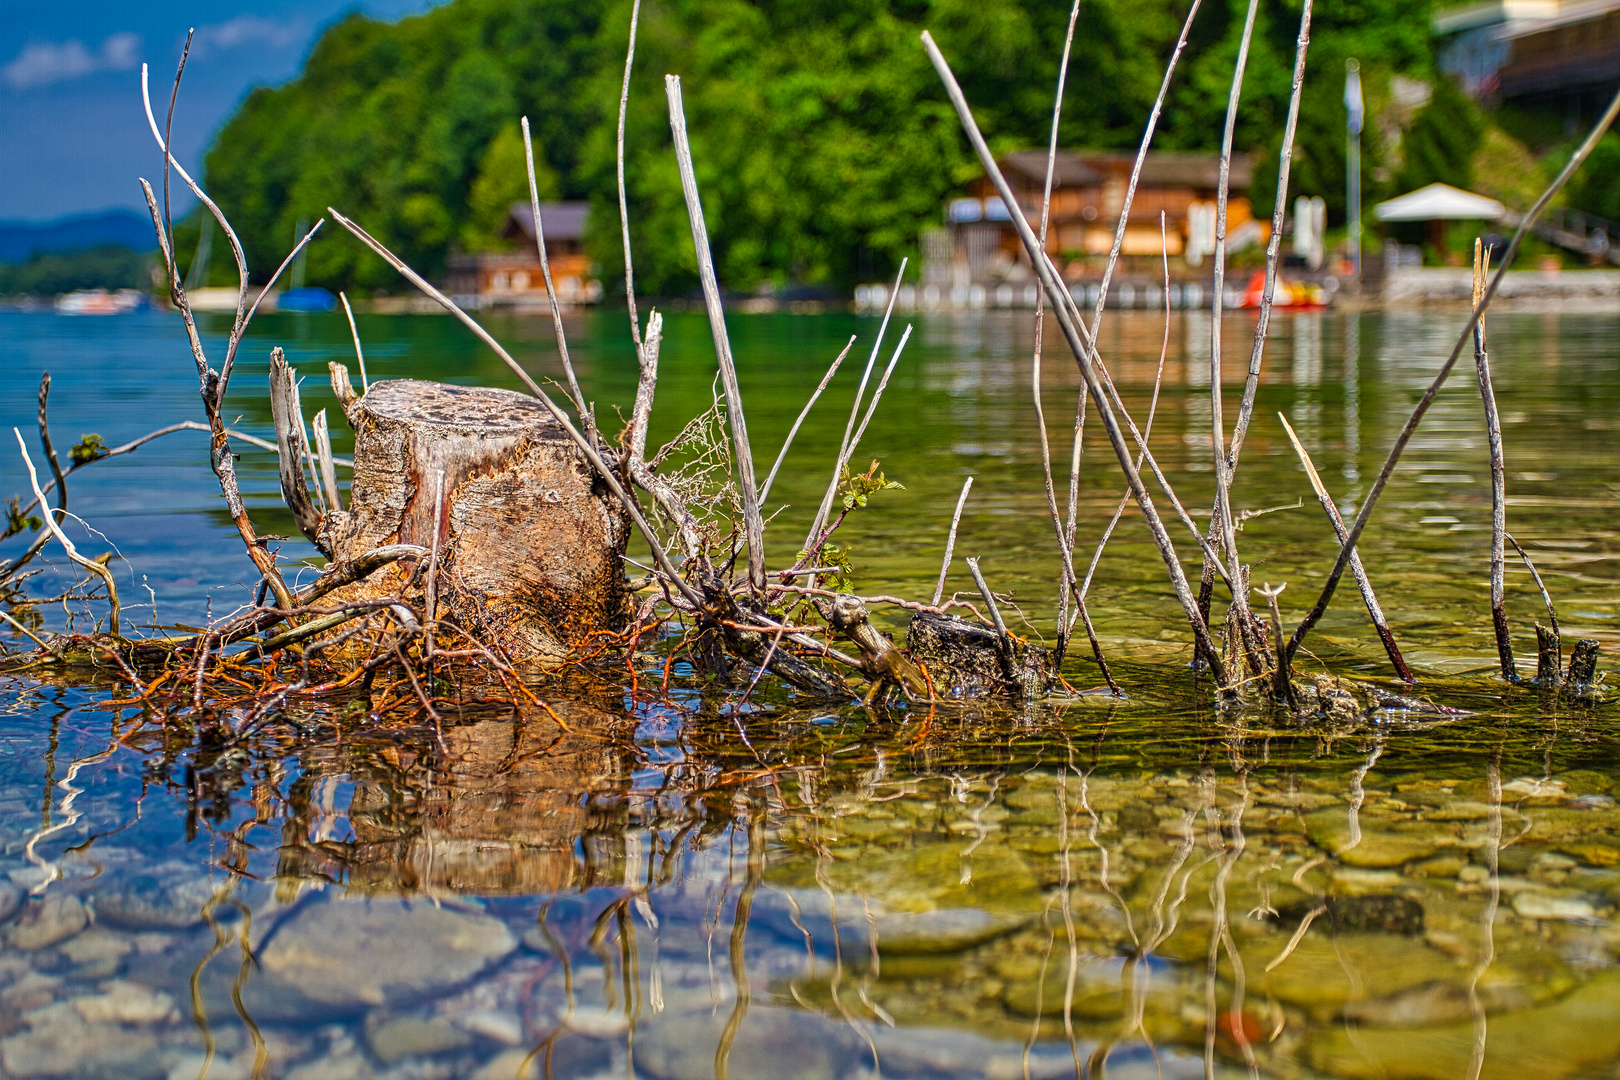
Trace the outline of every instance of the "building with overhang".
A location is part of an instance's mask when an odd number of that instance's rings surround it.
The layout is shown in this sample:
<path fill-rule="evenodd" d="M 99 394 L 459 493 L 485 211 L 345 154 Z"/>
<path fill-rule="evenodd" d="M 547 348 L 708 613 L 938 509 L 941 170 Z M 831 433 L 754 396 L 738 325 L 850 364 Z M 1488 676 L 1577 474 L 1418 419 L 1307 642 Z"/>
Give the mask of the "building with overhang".
<path fill-rule="evenodd" d="M 1152 151 L 1146 155 L 1131 204 L 1121 247 L 1127 270 L 1135 263 L 1158 265 L 1166 253 L 1180 272 L 1202 268 L 1214 248 L 1220 160 L 1216 154 Z M 942 277 L 938 261 L 949 252 L 951 279 L 957 283 L 1026 279 L 1031 271 L 1011 214 L 1022 213 L 1034 229 L 1039 230 L 1048 159 L 1047 151 L 1025 151 L 1007 155 L 998 162 L 1018 205 L 1007 207 L 987 177 L 975 183 L 968 194 L 950 201 L 946 208 L 946 235 L 923 245 L 935 264 L 925 272 Z M 1112 247 L 1137 155 L 1132 151 L 1059 151 L 1054 162 L 1045 250 L 1072 281 L 1098 272 Z M 1252 182 L 1255 162 L 1249 155 L 1234 155 L 1229 170 L 1228 251 L 1269 239 L 1269 222 L 1256 221 L 1247 193 Z"/>
<path fill-rule="evenodd" d="M 452 256 L 448 263 L 448 292 L 476 307 L 506 306 L 535 307 L 549 304 L 536 239 L 536 227 L 530 203 L 513 203 L 500 235 L 512 244 L 510 250 L 469 253 Z M 591 262 L 583 247 L 589 203 L 582 201 L 540 203 L 540 218 L 553 285 L 560 303 L 568 305 L 595 303 L 602 294 L 601 284 L 591 276 Z"/>

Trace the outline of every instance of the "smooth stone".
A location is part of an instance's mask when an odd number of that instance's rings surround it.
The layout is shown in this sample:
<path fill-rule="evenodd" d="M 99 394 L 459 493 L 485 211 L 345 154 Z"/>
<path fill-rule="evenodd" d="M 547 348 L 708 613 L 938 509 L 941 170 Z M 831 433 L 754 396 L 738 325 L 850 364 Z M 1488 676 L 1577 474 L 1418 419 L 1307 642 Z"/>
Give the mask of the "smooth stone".
<path fill-rule="evenodd" d="M 1566 784 L 1562 781 L 1548 780 L 1532 777 L 1521 777 L 1502 785 L 1503 795 L 1516 795 L 1535 798 L 1565 798 L 1568 793 Z"/>
<path fill-rule="evenodd" d="M 76 978 L 106 978 L 116 972 L 124 957 L 134 950 L 134 943 L 124 936 L 94 926 L 65 942 L 57 949 L 72 965 L 67 973 Z"/>
<path fill-rule="evenodd" d="M 523 1027 L 521 1019 L 518 1015 L 491 1009 L 481 1009 L 469 1012 L 455 1018 L 455 1023 L 465 1030 L 509 1046 L 514 1046 L 523 1041 Z"/>
<path fill-rule="evenodd" d="M 587 1005 L 579 1005 L 560 1019 L 570 1030 L 598 1039 L 616 1038 L 628 1029 L 628 1020 L 621 1009 L 611 1009 Z"/>
<path fill-rule="evenodd" d="M 22 889 L 8 881 L 0 881 L 0 923 L 3 923 L 14 915 L 20 907 L 22 899 Z"/>
<path fill-rule="evenodd" d="M 1596 838 L 1589 842 L 1568 844 L 1562 845 L 1561 850 L 1589 866 L 1604 868 L 1620 868 L 1620 846 L 1601 838 Z"/>
<path fill-rule="evenodd" d="M 121 874 L 98 890 L 94 902 L 98 922 L 134 930 L 180 929 L 202 924 L 204 907 L 215 897 L 217 885 L 206 877 L 198 875 L 194 866 L 178 862 L 169 862 Z"/>
<path fill-rule="evenodd" d="M 1401 993 L 1391 998 L 1347 1003 L 1343 1011 L 1345 1018 L 1357 1023 L 1382 1027 L 1412 1027 L 1457 1022 L 1471 1017 L 1471 1005 L 1465 987 L 1459 982 L 1432 982 Z"/>
<path fill-rule="evenodd" d="M 157 1056 L 158 1042 L 153 1033 L 114 1026 L 89 1024 L 71 1002 L 63 1001 L 30 1012 L 22 1018 L 29 1029 L 0 1041 L 0 1067 L 11 1078 L 73 1075 L 114 1076 L 127 1080 L 162 1077 L 165 1071 Z"/>
<path fill-rule="evenodd" d="M 343 899 L 317 903 L 303 909 L 273 931 L 258 956 L 265 973 L 316 1001 L 340 1006 L 375 1005 L 418 998 L 459 985 L 516 949 L 517 939 L 502 921 L 489 917 L 436 906 L 426 902 L 385 899 Z"/>
<path fill-rule="evenodd" d="M 367 1080 L 375 1074 L 368 1062 L 361 1056 L 351 1051 L 350 1053 L 324 1055 L 299 1065 L 285 1073 L 285 1080 Z"/>
<path fill-rule="evenodd" d="M 856 1053 L 848 1028 L 808 1012 L 756 1004 L 735 1034 L 726 1062 L 730 1076 L 741 1078 L 769 1077 L 773 1080 L 830 1080 L 847 1075 Z M 703 1013 L 674 1015 L 668 1012 L 639 1027 L 636 1039 L 636 1068 L 662 1080 L 712 1080 L 717 1074 L 716 1055 L 730 1011 L 722 1009 L 717 1016 Z"/>
<path fill-rule="evenodd" d="M 869 949 L 897 953 L 934 953 L 960 951 L 1015 930 L 1039 915 L 1043 902 L 1039 883 L 1022 856 L 1002 843 L 986 842 L 970 858 L 963 858 L 960 843 L 930 843 L 911 849 L 867 851 L 856 861 L 833 863 L 826 872 L 833 890 L 832 899 L 817 885 L 813 861 L 806 859 L 783 865 L 768 877 L 779 888 L 756 899 L 755 915 L 789 940 L 804 940 L 795 918 L 822 947 L 831 949 L 835 905 L 838 935 L 845 948 Z"/>
<path fill-rule="evenodd" d="M 58 892 L 28 904 L 17 919 L 5 931 L 6 944 L 13 948 L 32 951 L 55 945 L 81 932 L 89 922 L 89 915 L 84 905 L 77 896 Z"/>
<path fill-rule="evenodd" d="M 1400 867 L 1406 863 L 1432 857 L 1440 850 L 1433 838 L 1434 829 L 1417 832 L 1395 832 L 1383 827 L 1389 822 L 1363 812 L 1359 818 L 1361 837 L 1352 847 L 1348 813 L 1343 807 L 1312 812 L 1305 817 L 1306 835 L 1314 844 L 1335 856 L 1345 865 L 1365 869 L 1387 869 Z"/>
<path fill-rule="evenodd" d="M 390 1065 L 403 1058 L 415 1056 L 429 1056 L 463 1048 L 473 1041 L 468 1033 L 440 1018 L 406 1017 L 394 1017 L 378 1021 L 368 1020 L 366 1027 L 367 1041 L 373 1053 L 385 1064 Z"/>
<path fill-rule="evenodd" d="M 1485 820 L 1491 816 L 1493 809 L 1489 804 L 1471 801 L 1453 801 L 1429 812 L 1425 816 L 1428 820 L 1445 822 Z"/>
<path fill-rule="evenodd" d="M 1125 1004 L 1122 982 L 1122 966 L 1119 961 L 1083 958 L 1077 968 L 1071 1014 L 1076 1018 L 1088 1020 L 1118 1019 L 1123 1015 Z M 1009 1012 L 1026 1017 L 1062 1017 L 1068 981 L 1067 957 L 1056 956 L 1048 965 L 1044 981 L 1039 978 L 1038 970 L 1026 979 L 1015 981 L 1009 979 L 1002 1000 Z M 1179 1006 L 1179 989 L 1169 980 L 1160 978 L 1150 982 L 1145 1010 L 1148 1015 L 1173 1013 Z"/>
<path fill-rule="evenodd" d="M 119 980 L 113 980 L 99 985 L 100 994 L 71 999 L 73 1006 L 88 1023 L 155 1024 L 169 1022 L 179 1018 L 179 1013 L 173 998 L 163 992 L 135 983 Z"/>
<path fill-rule="evenodd" d="M 1323 1021 L 1336 1015 L 1351 1001 L 1362 1002 L 1392 997 L 1431 982 L 1456 980 L 1464 977 L 1467 968 L 1424 943 L 1404 937 L 1384 934 L 1346 933 L 1333 938 L 1312 931 L 1303 938 L 1290 956 L 1273 970 L 1250 974 L 1251 984 L 1259 993 L 1268 993 L 1283 1003 L 1297 1006 Z"/>
<path fill-rule="evenodd" d="M 543 1055 L 534 1055 L 524 1049 L 508 1049 L 491 1058 L 471 1076 L 471 1080 L 541 1080 L 544 1066 Z"/>
<path fill-rule="evenodd" d="M 1386 894 L 1328 898 L 1327 905 L 1333 926 L 1339 931 L 1368 931 L 1397 934 L 1410 937 L 1422 934 L 1424 927 L 1424 910 L 1421 904 L 1407 896 Z"/>
<path fill-rule="evenodd" d="M 1574 896 L 1561 896 L 1527 891 L 1516 894 L 1512 902 L 1513 908 L 1520 916 L 1531 919 L 1589 921 L 1595 920 L 1597 916 L 1594 906 L 1587 900 Z"/>
<path fill-rule="evenodd" d="M 1563 1080 L 1572 1076 L 1599 1076 L 1620 1054 L 1620 973 L 1610 973 L 1597 977 L 1555 1004 L 1490 1017 L 1480 1080 Z M 1324 1027 L 1313 1034 L 1306 1048 L 1306 1058 L 1314 1069 L 1351 1080 L 1451 1080 L 1468 1075 L 1477 1036 L 1471 1021 L 1451 1025 L 1394 1029 Z"/>

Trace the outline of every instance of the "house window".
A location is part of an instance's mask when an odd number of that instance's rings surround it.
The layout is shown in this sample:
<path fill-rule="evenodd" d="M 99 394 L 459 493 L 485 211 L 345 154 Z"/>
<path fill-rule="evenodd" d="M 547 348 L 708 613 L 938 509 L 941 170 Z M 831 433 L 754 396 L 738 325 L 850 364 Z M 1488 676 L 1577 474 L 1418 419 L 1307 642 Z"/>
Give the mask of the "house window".
<path fill-rule="evenodd" d="M 507 289 L 508 285 L 508 274 L 504 271 L 495 271 L 491 277 L 491 291 L 503 291 Z"/>
<path fill-rule="evenodd" d="M 512 286 L 514 290 L 527 290 L 530 286 L 530 280 L 528 272 L 523 270 L 517 270 L 512 275 Z"/>

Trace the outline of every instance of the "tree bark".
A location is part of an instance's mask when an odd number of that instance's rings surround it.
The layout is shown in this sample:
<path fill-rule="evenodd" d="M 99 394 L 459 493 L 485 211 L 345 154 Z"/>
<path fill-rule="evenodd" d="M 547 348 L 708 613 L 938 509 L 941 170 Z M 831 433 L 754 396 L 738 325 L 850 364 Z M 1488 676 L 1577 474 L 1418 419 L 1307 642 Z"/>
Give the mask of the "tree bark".
<path fill-rule="evenodd" d="M 534 398 L 507 391 L 401 380 L 375 383 L 365 396 L 347 403 L 346 412 L 355 431 L 355 465 L 348 509 L 329 512 L 320 523 L 320 540 L 338 565 L 386 543 L 414 543 L 437 553 L 436 568 L 403 561 L 350 588 L 356 599 L 425 591 L 427 574 L 436 572 L 437 614 L 520 659 L 556 659 L 584 645 L 595 633 L 622 630 L 630 614 L 622 560 L 630 533 L 628 516 L 562 429 Z"/>

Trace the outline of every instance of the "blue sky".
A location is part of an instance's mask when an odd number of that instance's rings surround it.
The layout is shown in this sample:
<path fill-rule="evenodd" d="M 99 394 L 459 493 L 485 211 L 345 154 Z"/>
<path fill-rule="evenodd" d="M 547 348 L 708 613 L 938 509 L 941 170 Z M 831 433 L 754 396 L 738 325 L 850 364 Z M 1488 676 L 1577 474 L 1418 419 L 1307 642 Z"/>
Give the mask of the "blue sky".
<path fill-rule="evenodd" d="M 0 220 L 39 220 L 115 207 L 144 208 L 136 177 L 144 175 L 156 182 L 163 161 L 144 120 L 139 91 L 140 64 L 152 65 L 154 108 L 160 93 L 165 101 L 187 28 L 198 29 L 174 125 L 175 155 L 189 169 L 225 118 L 252 86 L 283 82 L 294 75 L 319 29 L 352 9 L 389 20 L 430 8 L 435 0 L 161 0 L 0 0 Z"/>

